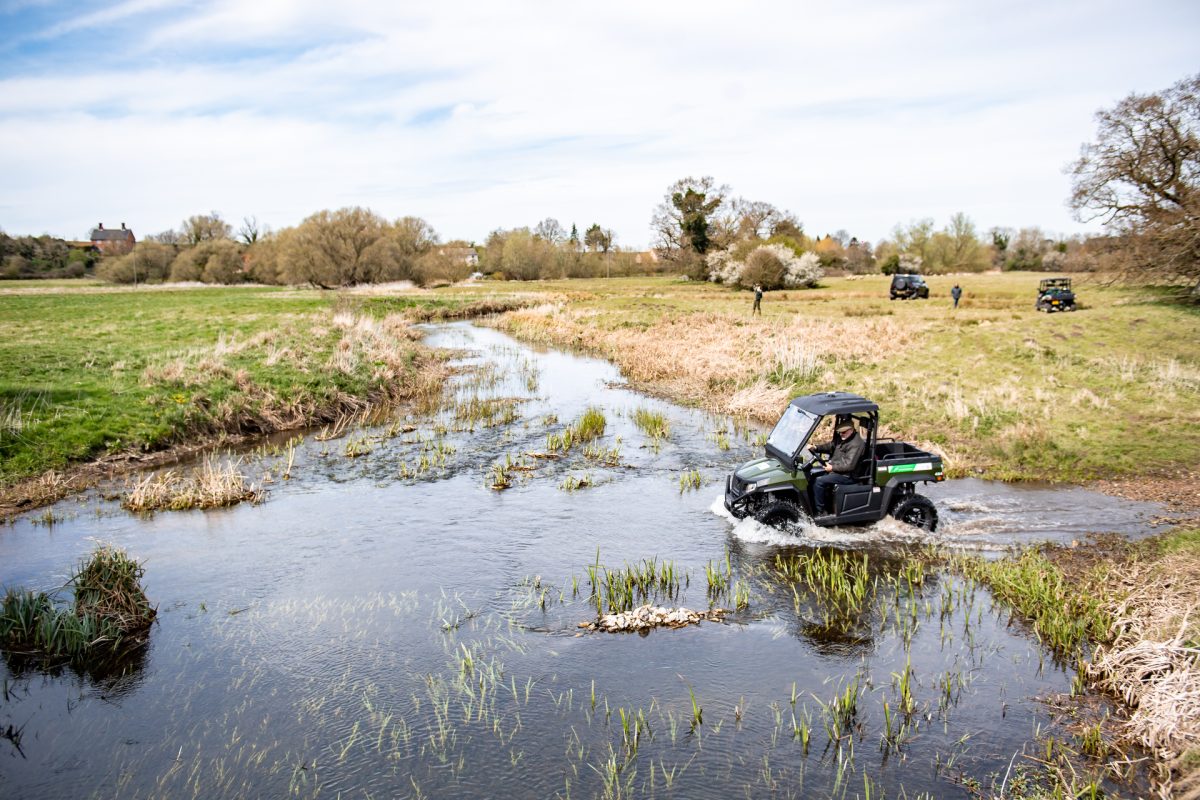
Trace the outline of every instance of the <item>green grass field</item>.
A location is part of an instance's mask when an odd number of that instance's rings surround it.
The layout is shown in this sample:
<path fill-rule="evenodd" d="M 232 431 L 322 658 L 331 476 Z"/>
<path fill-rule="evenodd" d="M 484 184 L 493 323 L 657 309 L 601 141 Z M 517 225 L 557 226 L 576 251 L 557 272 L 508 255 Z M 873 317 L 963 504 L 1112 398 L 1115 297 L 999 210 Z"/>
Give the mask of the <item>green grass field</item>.
<path fill-rule="evenodd" d="M 335 314 L 335 294 L 267 288 L 161 288 L 113 291 L 83 282 L 74 286 L 58 284 L 0 293 L 0 481 L 7 484 L 121 450 L 151 451 L 175 444 L 207 440 L 224 433 L 252 433 L 298 426 L 419 387 L 420 348 L 407 337 L 356 323 L 353 303 L 340 302 L 350 313 Z"/>
<path fill-rule="evenodd" d="M 121 289 L 90 281 L 0 283 L 0 480 L 4 485 L 114 452 L 151 450 L 219 435 L 295 427 L 389 391 L 411 394 L 425 356 L 403 330 L 356 327 L 355 319 L 424 319 L 517 308 L 491 322 L 521 337 L 594 352 L 613 360 L 634 384 L 692 403 L 772 421 L 789 395 L 836 389 L 859 392 L 879 401 L 887 433 L 940 447 L 955 474 L 979 473 L 1001 479 L 1084 480 L 1097 477 L 1162 476 L 1200 464 L 1200 311 L 1151 288 L 1111 288 L 1087 277 L 1076 279 L 1081 311 L 1045 316 L 1032 310 L 1039 274 L 930 277 L 933 296 L 927 301 L 888 301 L 885 276 L 827 279 L 819 289 L 767 293 L 762 317 L 750 317 L 751 293 L 667 277 L 478 284 L 434 290 L 370 290 L 342 293 L 259 287 Z M 966 291 L 960 309 L 952 310 L 948 291 L 956 280 Z"/>

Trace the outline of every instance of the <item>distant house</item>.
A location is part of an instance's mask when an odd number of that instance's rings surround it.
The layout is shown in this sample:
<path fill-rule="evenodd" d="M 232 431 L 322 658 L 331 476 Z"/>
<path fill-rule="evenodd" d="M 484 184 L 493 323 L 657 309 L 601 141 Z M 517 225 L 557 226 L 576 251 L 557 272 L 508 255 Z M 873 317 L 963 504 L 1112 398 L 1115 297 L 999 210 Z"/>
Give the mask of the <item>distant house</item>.
<path fill-rule="evenodd" d="M 105 229 L 103 223 L 98 223 L 98 227 L 91 231 L 90 238 L 92 245 L 104 255 L 121 255 L 130 252 L 136 243 L 136 239 L 132 231 L 131 232 L 122 221 L 120 229 Z"/>
<path fill-rule="evenodd" d="M 439 254 L 471 267 L 476 267 L 479 263 L 479 257 L 477 252 L 473 247 L 465 246 L 448 246 L 440 249 Z"/>

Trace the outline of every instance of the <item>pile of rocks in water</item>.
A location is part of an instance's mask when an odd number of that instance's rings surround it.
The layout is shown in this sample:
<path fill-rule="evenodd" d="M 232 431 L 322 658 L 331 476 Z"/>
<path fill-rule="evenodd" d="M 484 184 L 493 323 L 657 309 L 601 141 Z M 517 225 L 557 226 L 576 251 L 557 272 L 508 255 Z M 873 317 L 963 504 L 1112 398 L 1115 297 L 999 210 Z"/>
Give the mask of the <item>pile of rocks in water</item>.
<path fill-rule="evenodd" d="M 646 631 L 658 627 L 676 628 L 699 623 L 704 620 L 721 621 L 727 610 L 716 608 L 705 611 L 697 611 L 681 607 L 672 609 L 647 604 L 627 612 L 603 615 L 593 622 L 583 622 L 579 624 L 580 628 L 610 632 Z"/>

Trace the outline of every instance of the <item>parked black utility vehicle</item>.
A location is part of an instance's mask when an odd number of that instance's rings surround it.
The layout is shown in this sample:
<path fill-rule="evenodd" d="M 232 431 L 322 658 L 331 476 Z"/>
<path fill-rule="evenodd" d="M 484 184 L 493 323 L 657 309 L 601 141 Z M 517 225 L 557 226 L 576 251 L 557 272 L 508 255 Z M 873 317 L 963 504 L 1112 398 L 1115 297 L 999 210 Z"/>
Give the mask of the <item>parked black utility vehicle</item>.
<path fill-rule="evenodd" d="M 894 274 L 892 278 L 890 289 L 890 300 L 915 298 L 927 299 L 929 295 L 929 288 L 922 276 L 914 274 Z"/>
<path fill-rule="evenodd" d="M 826 506 L 835 512 L 812 520 L 822 526 L 877 522 L 889 514 L 903 522 L 931 531 L 937 527 L 937 509 L 930 500 L 914 491 L 917 483 L 944 481 L 942 457 L 903 442 L 878 438 L 878 405 L 861 396 L 844 392 L 827 392 L 793 398 L 767 439 L 765 456 L 742 465 L 727 478 L 724 506 L 736 518 L 751 516 L 768 525 L 796 524 L 803 517 L 810 517 L 815 506 L 812 485 L 818 460 L 808 445 L 823 418 L 833 415 L 837 420 L 853 419 L 868 447 L 853 474 L 856 484 L 832 487 L 833 494 Z"/>
<path fill-rule="evenodd" d="M 1049 312 L 1062 311 L 1074 311 L 1076 307 L 1076 299 L 1071 287 L 1072 282 L 1070 278 L 1052 278 L 1040 280 L 1039 291 L 1035 307 L 1037 311 Z"/>

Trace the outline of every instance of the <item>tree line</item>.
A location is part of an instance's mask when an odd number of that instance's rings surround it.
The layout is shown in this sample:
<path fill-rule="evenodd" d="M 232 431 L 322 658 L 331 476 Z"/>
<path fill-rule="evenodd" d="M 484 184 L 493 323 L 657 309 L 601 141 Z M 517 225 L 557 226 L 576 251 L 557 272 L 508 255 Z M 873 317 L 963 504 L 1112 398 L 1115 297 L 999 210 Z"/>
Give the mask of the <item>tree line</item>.
<path fill-rule="evenodd" d="M 149 236 L 125 256 L 104 260 L 96 270 L 97 277 L 119 283 L 185 281 L 224 284 L 249 282 L 265 284 L 308 285 L 328 289 L 363 284 L 409 280 L 421 286 L 458 282 L 477 272 L 505 280 L 618 276 L 658 271 L 657 262 L 646 254 L 621 251 L 611 230 L 592 223 L 581 238 L 575 225 L 568 231 L 552 217 L 532 227 L 494 230 L 481 247 L 462 240 L 443 242 L 431 224 L 413 215 L 391 221 L 368 209 L 351 207 L 314 213 L 296 226 L 273 232 L 248 217 L 237 230 L 216 212 L 189 217 L 177 228 Z"/>
<path fill-rule="evenodd" d="M 59 278 L 79 278 L 88 273 L 99 259 L 99 254 L 88 250 L 72 248 L 63 240 L 45 235 L 36 237 L 30 236 L 12 237 L 0 231 L 0 279 Z"/>

